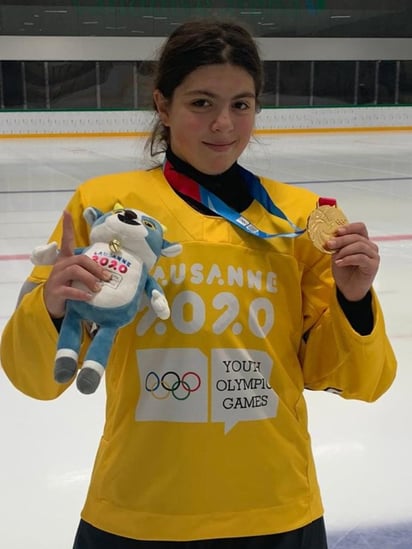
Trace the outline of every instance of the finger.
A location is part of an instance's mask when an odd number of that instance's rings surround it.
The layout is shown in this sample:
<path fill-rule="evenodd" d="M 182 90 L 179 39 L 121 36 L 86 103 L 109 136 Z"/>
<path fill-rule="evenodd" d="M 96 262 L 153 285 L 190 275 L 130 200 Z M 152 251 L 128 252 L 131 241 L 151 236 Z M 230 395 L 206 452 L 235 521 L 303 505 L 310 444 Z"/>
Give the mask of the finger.
<path fill-rule="evenodd" d="M 344 226 L 339 228 L 336 233 L 337 236 L 340 236 L 350 234 L 356 234 L 364 237 L 368 239 L 369 237 L 367 228 L 365 224 L 361 222 L 356 222 L 354 223 L 350 223 Z"/>
<path fill-rule="evenodd" d="M 88 301 L 92 299 L 96 294 L 96 292 L 86 290 L 85 288 L 84 290 L 70 286 L 66 286 L 63 293 L 61 297 L 65 300 L 84 301 Z"/>
<path fill-rule="evenodd" d="M 335 253 L 332 259 L 333 266 L 340 269 L 343 268 L 349 268 L 353 270 L 353 272 L 357 271 L 364 276 L 368 277 L 372 280 L 376 274 L 379 267 L 380 259 L 379 255 L 377 255 L 370 257 L 365 254 L 361 253 L 355 253 L 339 257 Z"/>
<path fill-rule="evenodd" d="M 99 271 L 95 274 L 84 268 L 80 264 L 75 264 L 65 270 L 64 275 L 67 282 L 70 281 L 70 285 L 73 285 L 74 281 L 78 285 L 82 285 L 86 288 L 93 292 L 98 292 L 101 290 L 103 282 Z M 90 266 L 94 266 L 91 262 Z M 96 265 L 97 269 L 101 269 Z"/>
<path fill-rule="evenodd" d="M 100 280 L 108 281 L 111 280 L 112 276 L 111 272 L 104 267 L 100 265 L 95 261 L 89 257 L 84 254 L 80 254 L 73 257 L 73 265 L 81 266 L 85 273 L 88 273 L 96 278 Z"/>
<path fill-rule="evenodd" d="M 72 217 L 70 213 L 65 210 L 63 214 L 62 222 L 63 226 L 61 243 L 60 254 L 62 256 L 68 257 L 73 255 L 74 245 L 75 240 L 74 235 L 74 230 Z"/>
<path fill-rule="evenodd" d="M 363 267 L 367 268 L 374 265 L 379 263 L 380 259 L 379 255 L 369 256 L 363 253 L 354 253 L 338 256 L 338 254 L 333 254 L 332 261 L 337 265 L 341 266 Z"/>
<path fill-rule="evenodd" d="M 328 240 L 326 244 L 327 249 L 337 252 L 345 249 L 351 245 L 351 252 L 355 246 L 358 246 L 360 251 L 364 250 L 368 255 L 371 253 L 378 253 L 378 246 L 374 242 L 370 240 L 364 235 L 357 233 L 353 233 L 340 234 Z"/>
<path fill-rule="evenodd" d="M 103 281 L 108 281 L 112 278 L 110 272 L 104 270 L 88 257 L 82 256 L 71 256 L 71 258 L 62 259 L 56 264 L 53 275 L 49 280 L 52 279 L 53 286 L 59 287 L 66 286 L 71 286 L 74 282 L 83 285 L 93 292 L 100 291 Z"/>
<path fill-rule="evenodd" d="M 66 302 L 68 299 L 78 301 L 90 301 L 96 293 L 88 291 L 87 289 L 81 289 L 70 286 L 63 286 L 55 287 L 49 284 L 50 283 L 50 279 L 46 282 L 44 296 L 46 307 L 50 314 L 54 318 L 61 318 L 65 315 Z"/>

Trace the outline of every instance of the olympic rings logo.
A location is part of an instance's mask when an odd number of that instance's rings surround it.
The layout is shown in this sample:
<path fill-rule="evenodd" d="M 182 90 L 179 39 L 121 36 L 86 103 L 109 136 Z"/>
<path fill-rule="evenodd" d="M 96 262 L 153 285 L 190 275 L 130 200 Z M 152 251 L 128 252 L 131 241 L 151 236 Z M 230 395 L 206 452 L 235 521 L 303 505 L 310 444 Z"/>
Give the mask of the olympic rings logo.
<path fill-rule="evenodd" d="M 145 381 L 145 387 L 146 391 L 150 392 L 153 397 L 159 400 L 167 399 L 171 395 L 177 400 L 183 401 L 189 398 L 190 394 L 195 392 L 201 387 L 201 381 L 200 376 L 195 372 L 189 371 L 180 376 L 176 371 L 167 371 L 160 377 L 155 371 L 150 371 L 147 375 Z"/>

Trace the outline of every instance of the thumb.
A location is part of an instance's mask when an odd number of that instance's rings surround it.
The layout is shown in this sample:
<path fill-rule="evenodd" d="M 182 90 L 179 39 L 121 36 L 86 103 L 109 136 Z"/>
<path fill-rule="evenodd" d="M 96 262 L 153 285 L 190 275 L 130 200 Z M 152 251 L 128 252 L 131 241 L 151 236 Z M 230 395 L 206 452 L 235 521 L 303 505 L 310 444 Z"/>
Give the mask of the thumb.
<path fill-rule="evenodd" d="M 72 216 L 66 209 L 63 213 L 63 220 L 62 218 L 63 229 L 61 243 L 60 255 L 68 257 L 73 255 L 74 243 L 75 242 L 74 235 L 74 230 Z"/>

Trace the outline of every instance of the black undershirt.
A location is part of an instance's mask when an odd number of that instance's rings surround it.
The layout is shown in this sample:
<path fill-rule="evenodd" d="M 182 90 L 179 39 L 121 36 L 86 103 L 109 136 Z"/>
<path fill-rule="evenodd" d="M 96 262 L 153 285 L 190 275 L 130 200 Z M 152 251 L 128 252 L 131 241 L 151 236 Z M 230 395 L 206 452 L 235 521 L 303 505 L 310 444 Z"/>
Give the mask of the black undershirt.
<path fill-rule="evenodd" d="M 169 149 L 166 152 L 166 157 L 176 171 L 189 177 L 217 196 L 226 204 L 239 213 L 247 209 L 253 201 L 253 197 L 251 196 L 246 183 L 242 177 L 239 169 L 239 165 L 235 163 L 226 171 L 221 174 L 215 175 L 211 175 L 205 174 L 197 170 L 187 163 L 179 158 Z M 202 204 L 191 198 L 184 195 L 180 192 L 176 191 L 182 198 L 198 211 L 210 215 L 218 215 Z"/>

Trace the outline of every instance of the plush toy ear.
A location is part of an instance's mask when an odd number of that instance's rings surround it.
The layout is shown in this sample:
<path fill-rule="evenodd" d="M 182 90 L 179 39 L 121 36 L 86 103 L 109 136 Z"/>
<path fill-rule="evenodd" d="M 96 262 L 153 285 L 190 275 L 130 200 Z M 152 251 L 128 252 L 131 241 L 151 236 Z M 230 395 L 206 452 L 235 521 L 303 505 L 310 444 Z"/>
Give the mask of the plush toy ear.
<path fill-rule="evenodd" d="M 123 210 L 125 209 L 123 205 L 121 203 L 117 202 L 116 202 L 113 208 L 114 213 L 115 212 L 119 210 Z"/>
<path fill-rule="evenodd" d="M 179 254 L 182 250 L 182 245 L 178 243 L 171 243 L 166 240 L 163 240 L 163 244 L 161 252 L 161 255 L 167 257 L 173 257 Z"/>
<path fill-rule="evenodd" d="M 89 225 L 92 226 L 97 219 L 104 215 L 101 211 L 96 208 L 92 207 L 88 207 L 83 211 L 83 216 Z"/>

